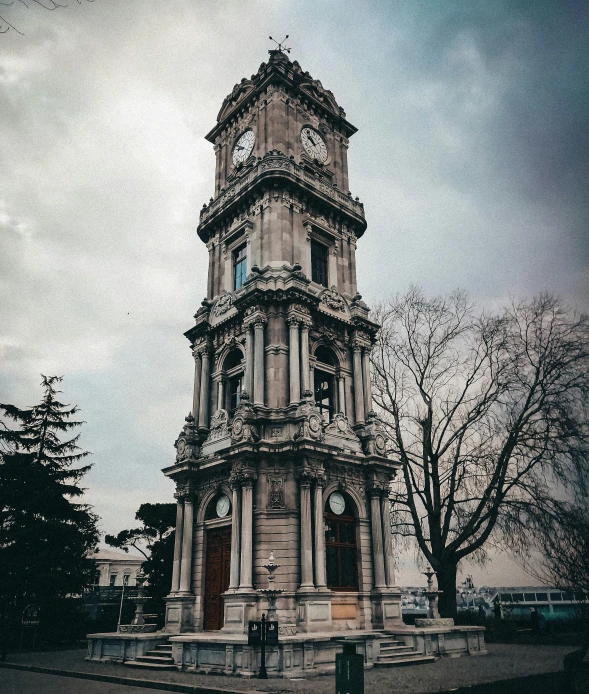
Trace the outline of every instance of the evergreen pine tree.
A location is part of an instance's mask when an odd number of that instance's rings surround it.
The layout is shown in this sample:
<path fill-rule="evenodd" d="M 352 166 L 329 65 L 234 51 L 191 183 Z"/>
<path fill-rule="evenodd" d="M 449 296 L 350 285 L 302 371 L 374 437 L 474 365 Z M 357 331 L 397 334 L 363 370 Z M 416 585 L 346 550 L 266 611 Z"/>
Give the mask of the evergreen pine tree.
<path fill-rule="evenodd" d="M 0 404 L 0 412 L 8 419 L 17 423 L 18 427 L 12 430 L 3 421 L 0 431 L 0 610 L 3 623 L 17 625 L 24 608 L 29 604 L 39 605 L 42 614 L 64 596 L 81 593 L 84 586 L 89 584 L 96 566 L 90 557 L 98 541 L 97 518 L 88 505 L 73 501 L 82 496 L 84 490 L 79 483 L 92 465 L 76 465 L 90 454 L 77 445 L 79 435 L 61 441 L 63 435 L 84 423 L 72 419 L 79 408 L 60 403 L 55 385 L 63 378 L 43 376 L 44 397 L 39 405 L 23 409 L 9 404 Z"/>

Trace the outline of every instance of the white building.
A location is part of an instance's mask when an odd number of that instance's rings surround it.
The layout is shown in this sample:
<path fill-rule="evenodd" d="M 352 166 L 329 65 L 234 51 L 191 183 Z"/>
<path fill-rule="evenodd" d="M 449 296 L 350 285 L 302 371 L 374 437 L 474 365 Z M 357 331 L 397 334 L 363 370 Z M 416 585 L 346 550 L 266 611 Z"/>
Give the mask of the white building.
<path fill-rule="evenodd" d="M 142 556 L 129 554 L 121 551 L 102 549 L 93 557 L 96 563 L 96 573 L 94 579 L 93 585 L 100 587 L 132 586 L 136 586 L 136 577 L 141 568 L 141 565 L 145 559 Z"/>

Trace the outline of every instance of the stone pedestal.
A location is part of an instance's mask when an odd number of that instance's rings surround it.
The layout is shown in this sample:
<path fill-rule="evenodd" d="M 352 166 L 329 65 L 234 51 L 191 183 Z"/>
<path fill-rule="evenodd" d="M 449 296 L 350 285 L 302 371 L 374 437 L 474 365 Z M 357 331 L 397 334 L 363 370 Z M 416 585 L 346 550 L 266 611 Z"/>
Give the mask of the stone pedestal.
<path fill-rule="evenodd" d="M 164 631 L 170 633 L 181 633 L 194 631 L 195 595 L 170 595 L 165 599 L 166 605 L 166 610 L 165 625 Z"/>
<path fill-rule="evenodd" d="M 331 631 L 333 627 L 331 611 L 331 602 L 332 592 L 328 590 L 319 590 L 313 589 L 307 590 L 301 589 L 297 591 L 298 605 L 298 609 L 297 632 L 326 632 Z"/>
<path fill-rule="evenodd" d="M 248 622 L 259 618 L 257 607 L 258 596 L 256 591 L 252 590 L 240 590 L 233 592 L 227 592 L 223 594 L 224 606 L 224 625 L 220 632 L 235 634 L 247 634 Z"/>
<path fill-rule="evenodd" d="M 373 590 L 371 593 L 372 615 L 372 628 L 379 629 L 391 630 L 403 625 L 401 610 L 401 593 L 394 589 L 384 589 L 380 590 Z"/>

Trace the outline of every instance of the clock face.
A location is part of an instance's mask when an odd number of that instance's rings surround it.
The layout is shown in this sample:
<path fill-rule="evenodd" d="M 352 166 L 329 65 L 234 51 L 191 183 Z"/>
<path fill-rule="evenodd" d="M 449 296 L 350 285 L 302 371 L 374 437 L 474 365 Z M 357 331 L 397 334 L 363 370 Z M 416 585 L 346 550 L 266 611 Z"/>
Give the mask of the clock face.
<path fill-rule="evenodd" d="M 216 508 L 217 517 L 222 518 L 226 517 L 229 511 L 230 507 L 230 499 L 225 495 L 221 495 L 217 501 Z"/>
<path fill-rule="evenodd" d="M 324 139 L 317 131 L 310 127 L 306 126 L 301 130 L 301 138 L 303 146 L 306 152 L 311 158 L 315 159 L 321 163 L 325 163 L 328 157 L 327 147 Z"/>
<path fill-rule="evenodd" d="M 252 153 L 255 141 L 255 136 L 252 130 L 247 130 L 240 136 L 234 146 L 233 153 L 233 162 L 235 166 L 246 161 Z"/>
<path fill-rule="evenodd" d="M 341 493 L 335 492 L 330 495 L 329 500 L 329 504 L 332 511 L 335 515 L 340 515 L 344 512 L 346 503 L 344 498 Z"/>

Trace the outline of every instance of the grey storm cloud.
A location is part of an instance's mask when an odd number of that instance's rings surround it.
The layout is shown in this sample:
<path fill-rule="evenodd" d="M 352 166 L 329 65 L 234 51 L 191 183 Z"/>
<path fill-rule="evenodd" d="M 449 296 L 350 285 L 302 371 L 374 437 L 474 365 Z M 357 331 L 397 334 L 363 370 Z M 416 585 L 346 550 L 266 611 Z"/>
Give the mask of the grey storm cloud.
<path fill-rule="evenodd" d="M 266 36 L 291 35 L 292 57 L 333 92 L 359 131 L 350 141 L 350 187 L 365 205 L 369 229 L 358 245 L 359 286 L 370 303 L 417 283 L 433 294 L 464 287 L 480 302 L 493 306 L 512 296 L 554 291 L 579 308 L 588 307 L 587 172 L 589 157 L 587 117 L 589 66 L 587 4 L 579 2 L 455 1 L 390 1 L 358 3 L 350 0 L 169 1 L 165 2 L 98 0 L 49 12 L 17 4 L 0 12 L 24 33 L 0 34 L 0 400 L 25 405 L 39 397 L 39 372 L 62 374 L 65 400 L 80 405 L 85 421 L 81 442 L 92 452 L 94 467 L 86 479 L 88 501 L 94 504 L 107 533 L 129 526 L 141 501 L 171 501 L 172 489 L 159 470 L 172 461 L 173 444 L 191 402 L 191 356 L 184 335 L 206 290 L 207 251 L 194 234 L 201 205 L 213 194 L 214 153 L 203 137 L 214 123 L 221 102 L 237 81 L 255 72 L 270 46 Z"/>

